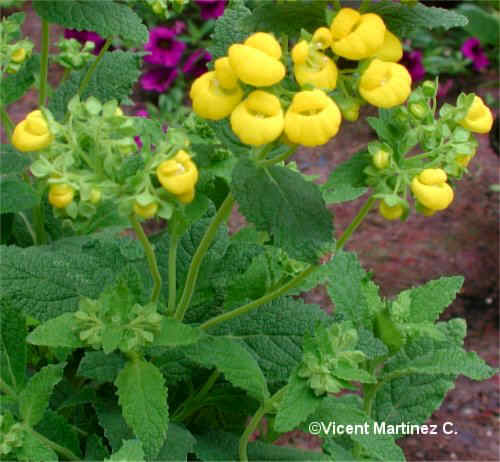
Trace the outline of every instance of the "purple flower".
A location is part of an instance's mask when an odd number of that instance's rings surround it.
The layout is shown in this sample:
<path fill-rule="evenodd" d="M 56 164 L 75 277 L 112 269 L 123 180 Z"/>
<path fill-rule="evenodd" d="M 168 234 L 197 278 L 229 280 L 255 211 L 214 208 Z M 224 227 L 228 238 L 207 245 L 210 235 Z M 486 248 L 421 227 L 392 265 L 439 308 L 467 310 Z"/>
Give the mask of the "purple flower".
<path fill-rule="evenodd" d="M 149 114 L 147 110 L 145 109 L 139 109 L 135 111 L 135 116 L 139 117 L 148 118 L 149 116 Z"/>
<path fill-rule="evenodd" d="M 65 29 L 64 33 L 64 37 L 67 39 L 73 38 L 83 44 L 87 41 L 94 42 L 95 46 L 92 53 L 96 55 L 100 52 L 106 40 L 96 33 L 91 31 L 80 31 L 73 29 Z"/>
<path fill-rule="evenodd" d="M 186 61 L 182 67 L 182 71 L 187 74 L 188 74 L 194 78 L 196 78 L 206 72 L 207 72 L 207 63 L 212 59 L 212 55 L 207 51 L 203 49 L 198 49 L 191 54 Z"/>
<path fill-rule="evenodd" d="M 224 10 L 227 4 L 227 0 L 196 0 L 196 2 L 199 6 L 201 10 L 201 18 L 205 20 L 215 19 L 224 14 Z"/>
<path fill-rule="evenodd" d="M 437 97 L 438 99 L 442 99 L 446 97 L 449 91 L 453 88 L 454 84 L 453 79 L 448 79 L 444 82 L 439 82 L 438 90 L 437 93 Z"/>
<path fill-rule="evenodd" d="M 140 79 L 140 83 L 143 89 L 150 91 L 155 91 L 159 93 L 165 92 L 172 85 L 173 81 L 177 78 L 178 74 L 177 69 L 161 67 L 157 67 L 149 70 L 142 75 Z"/>
<path fill-rule="evenodd" d="M 426 72 L 422 62 L 422 52 L 418 50 L 413 50 L 410 52 L 404 52 L 401 62 L 408 70 L 414 82 L 421 80 L 424 78 Z"/>
<path fill-rule="evenodd" d="M 175 37 L 179 28 L 175 26 L 171 28 L 160 26 L 151 29 L 148 43 L 144 47 L 146 51 L 150 51 L 152 53 L 144 58 L 145 61 L 154 64 L 160 65 L 166 67 L 175 67 L 179 62 L 186 47 L 186 44 L 175 39 Z"/>
<path fill-rule="evenodd" d="M 488 67 L 489 65 L 489 60 L 480 45 L 480 40 L 474 37 L 469 37 L 464 43 L 461 48 L 461 51 L 464 56 L 472 61 L 475 69 L 479 71 Z"/>

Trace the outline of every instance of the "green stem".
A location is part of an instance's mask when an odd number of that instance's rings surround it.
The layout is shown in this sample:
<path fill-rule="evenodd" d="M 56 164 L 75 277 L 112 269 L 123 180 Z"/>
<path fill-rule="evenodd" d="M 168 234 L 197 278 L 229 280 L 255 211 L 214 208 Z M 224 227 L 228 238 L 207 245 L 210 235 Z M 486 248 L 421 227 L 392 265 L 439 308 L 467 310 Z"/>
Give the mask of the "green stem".
<path fill-rule="evenodd" d="M 43 205 L 44 204 L 40 203 L 33 208 L 33 218 L 36 236 L 37 236 L 36 241 L 36 245 L 43 245 L 47 243 L 47 235 L 44 224 L 44 214 Z"/>
<path fill-rule="evenodd" d="M 337 242 L 336 249 L 338 250 L 342 249 L 347 241 L 358 227 L 361 223 L 375 202 L 377 200 L 371 196 L 365 203 L 356 216 L 346 229 Z"/>
<path fill-rule="evenodd" d="M 10 140 L 14 127 L 14 125 L 6 110 L 4 106 L 0 106 L 0 118 L 6 134 L 7 138 Z"/>
<path fill-rule="evenodd" d="M 292 155 L 293 155 L 297 148 L 297 146 L 292 146 L 291 149 L 280 155 L 270 159 L 259 161 L 258 164 L 259 166 L 264 167 L 270 166 L 285 160 Z"/>
<path fill-rule="evenodd" d="M 23 221 L 33 241 L 33 244 L 36 245 L 37 243 L 37 239 L 36 234 L 31 225 L 31 224 L 26 216 L 23 212 L 18 212 L 19 215 Z"/>
<path fill-rule="evenodd" d="M 66 81 L 70 74 L 71 70 L 70 68 L 65 68 L 63 74 L 62 78 L 61 79 L 60 84 L 64 83 Z"/>
<path fill-rule="evenodd" d="M 275 403 L 281 399 L 286 389 L 286 386 L 279 390 L 270 398 L 261 405 L 256 412 L 250 421 L 245 430 L 240 438 L 239 445 L 239 457 L 240 461 L 244 462 L 248 462 L 248 457 L 247 452 L 248 442 L 249 438 L 257 428 L 262 418 L 271 410 Z"/>
<path fill-rule="evenodd" d="M 161 285 L 161 276 L 159 272 L 155 254 L 152 246 L 144 232 L 142 226 L 136 218 L 135 214 L 131 214 L 129 218 L 133 228 L 134 228 L 135 232 L 145 251 L 153 281 L 153 290 L 151 300 L 154 304 L 158 301 L 160 293 Z"/>
<path fill-rule="evenodd" d="M 281 296 L 290 290 L 296 287 L 314 271 L 321 265 L 312 265 L 292 279 L 287 283 L 275 290 L 251 302 L 233 310 L 219 315 L 206 321 L 200 325 L 200 329 L 208 329 L 220 323 L 242 315 Z"/>
<path fill-rule="evenodd" d="M 41 59 L 40 76 L 39 99 L 39 106 L 45 106 L 47 95 L 48 82 L 47 81 L 48 73 L 49 51 L 49 22 L 42 18 L 42 27 L 41 50 Z"/>
<path fill-rule="evenodd" d="M 112 37 L 109 37 L 106 41 L 102 48 L 97 57 L 93 62 L 87 71 L 79 87 L 78 94 L 80 96 L 82 96 L 84 90 L 87 86 L 97 66 L 107 50 L 110 46 L 112 42 Z"/>
<path fill-rule="evenodd" d="M 172 315 L 175 313 L 176 305 L 176 272 L 177 250 L 178 245 L 179 241 L 179 236 L 177 235 L 175 218 L 169 222 L 169 228 L 171 227 L 169 235 L 169 243 L 168 266 L 168 284 L 169 298 L 168 302 L 167 315 Z"/>
<path fill-rule="evenodd" d="M 231 192 L 229 193 L 212 220 L 203 237 L 194 255 L 189 268 L 182 296 L 175 314 L 175 318 L 182 321 L 189 306 L 195 287 L 201 264 L 203 259 L 217 232 L 219 226 L 229 215 L 232 209 L 235 200 Z"/>
<path fill-rule="evenodd" d="M 62 446 L 47 438 L 33 429 L 29 425 L 24 425 L 25 430 L 29 431 L 36 438 L 41 442 L 55 451 L 68 460 L 73 460 L 78 461 L 82 459 L 76 455 L 70 450 L 67 448 Z"/>

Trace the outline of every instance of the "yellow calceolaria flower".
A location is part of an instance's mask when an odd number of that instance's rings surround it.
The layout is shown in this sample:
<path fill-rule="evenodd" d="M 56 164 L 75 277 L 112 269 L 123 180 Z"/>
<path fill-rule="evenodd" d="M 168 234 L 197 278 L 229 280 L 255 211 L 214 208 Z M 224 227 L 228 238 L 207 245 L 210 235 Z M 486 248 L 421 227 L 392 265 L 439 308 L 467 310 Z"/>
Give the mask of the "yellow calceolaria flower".
<path fill-rule="evenodd" d="M 293 48 L 291 53 L 292 61 L 296 64 L 301 64 L 305 63 L 308 57 L 309 53 L 309 44 L 306 40 L 302 40 L 296 44 Z"/>
<path fill-rule="evenodd" d="M 490 109 L 486 106 L 481 98 L 476 95 L 471 106 L 470 107 L 465 118 L 459 122 L 464 128 L 472 132 L 483 134 L 487 133 L 491 130 L 493 123 L 493 117 Z"/>
<path fill-rule="evenodd" d="M 147 219 L 151 218 L 155 216 L 158 209 L 158 205 L 154 202 L 149 204 L 145 206 L 140 205 L 138 202 L 135 202 L 133 208 L 134 213 L 139 216 L 145 219 Z"/>
<path fill-rule="evenodd" d="M 341 114 L 336 104 L 322 90 L 314 90 L 312 91 L 303 91 L 296 93 L 289 108 L 285 116 L 285 132 L 289 139 L 294 143 L 311 147 L 324 144 L 338 133 L 341 121 Z"/>
<path fill-rule="evenodd" d="M 396 62 L 400 61 L 403 55 L 403 48 L 400 40 L 393 34 L 387 29 L 386 29 L 384 37 L 384 41 L 382 45 L 372 56 L 373 57 L 378 58 L 384 61 L 392 62 Z"/>
<path fill-rule="evenodd" d="M 12 135 L 12 143 L 15 148 L 22 152 L 36 151 L 41 150 L 49 146 L 53 138 L 49 130 L 48 125 L 41 111 L 40 110 L 36 110 L 29 113 L 24 120 L 17 124 Z"/>
<path fill-rule="evenodd" d="M 194 197 L 195 186 L 198 180 L 199 175 L 196 165 L 188 154 L 183 150 L 179 150 L 173 158 L 162 162 L 157 168 L 156 173 L 160 182 L 165 189 L 176 196 L 181 203 L 188 203 L 192 201 Z"/>
<path fill-rule="evenodd" d="M 48 200 L 50 204 L 57 208 L 64 208 L 72 202 L 74 197 L 74 189 L 70 186 L 66 184 L 52 184 L 49 189 Z"/>
<path fill-rule="evenodd" d="M 330 27 L 330 31 L 332 36 L 332 43 L 331 47 L 334 53 L 345 58 L 352 60 L 361 60 L 371 56 L 383 45 L 386 28 L 384 22 L 378 15 L 371 13 L 361 15 L 359 12 L 350 8 L 342 8 L 335 17 Z"/>
<path fill-rule="evenodd" d="M 281 55 L 281 49 L 279 44 L 272 34 L 257 32 L 246 39 L 243 44 L 235 44 L 230 47 L 228 53 L 231 66 L 241 81 L 250 85 L 257 87 L 271 86 L 281 81 L 284 77 L 286 73 L 285 65 L 280 61 Z"/>
<path fill-rule="evenodd" d="M 454 196 L 453 190 L 447 182 L 447 176 L 445 171 L 441 169 L 425 169 L 420 174 L 413 178 L 411 185 L 411 189 L 418 202 L 427 209 L 433 211 L 444 210 L 450 205 L 453 200 Z"/>
<path fill-rule="evenodd" d="M 212 71 L 204 74 L 195 80 L 191 87 L 190 94 L 193 104 L 193 109 L 196 114 L 203 118 L 211 120 L 220 120 L 228 116 L 238 104 L 241 100 L 243 96 L 243 92 L 238 84 L 232 89 L 227 89 L 223 87 L 216 77 L 216 72 Z"/>
<path fill-rule="evenodd" d="M 399 64 L 383 61 L 378 59 L 374 59 L 363 73 L 360 80 L 359 87 L 359 91 L 362 97 L 368 102 L 376 107 L 389 108 L 401 104 L 410 96 L 412 80 L 410 75 L 405 67 Z"/>
<path fill-rule="evenodd" d="M 247 98 L 237 106 L 231 115 L 231 127 L 233 131 L 243 143 L 253 146 L 260 146 L 271 142 L 277 139 L 282 133 L 284 126 L 284 117 L 282 108 L 279 99 L 270 93 L 260 90 L 256 90 L 249 94 Z"/>
<path fill-rule="evenodd" d="M 16 63 L 22 63 L 25 59 L 27 55 L 26 51 L 24 48 L 20 48 L 18 49 L 12 53 L 11 58 L 11 60 L 15 62 Z"/>
<path fill-rule="evenodd" d="M 382 200 L 379 205 L 379 212 L 382 216 L 388 220 L 394 220 L 398 219 L 402 216 L 403 212 L 403 207 L 399 204 L 398 204 L 394 206 L 389 206 L 386 202 Z"/>
<path fill-rule="evenodd" d="M 215 71 L 215 75 L 217 80 L 222 87 L 227 90 L 232 90 L 238 86 L 238 78 L 236 74 L 232 68 L 228 57 L 223 57 L 216 60 L 214 64 Z"/>
<path fill-rule="evenodd" d="M 301 64 L 295 64 L 294 69 L 294 76 L 301 87 L 309 83 L 317 88 L 328 90 L 334 90 L 336 87 L 338 71 L 334 61 L 322 53 L 315 51 L 312 57 L 311 57 Z"/>
<path fill-rule="evenodd" d="M 332 40 L 332 35 L 329 29 L 325 27 L 320 27 L 314 32 L 313 36 L 312 41 L 318 49 L 323 50 L 331 46 Z"/>

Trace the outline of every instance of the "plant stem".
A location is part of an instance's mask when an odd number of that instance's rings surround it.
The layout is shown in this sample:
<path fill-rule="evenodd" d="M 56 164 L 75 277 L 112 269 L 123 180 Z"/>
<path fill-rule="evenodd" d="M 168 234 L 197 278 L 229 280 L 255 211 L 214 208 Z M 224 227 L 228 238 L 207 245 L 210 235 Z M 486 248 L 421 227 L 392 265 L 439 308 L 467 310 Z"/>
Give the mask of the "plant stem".
<path fill-rule="evenodd" d="M 250 421 L 245 430 L 240 438 L 239 445 L 239 457 L 240 461 L 244 462 L 248 462 L 247 448 L 248 444 L 248 440 L 251 435 L 255 431 L 264 415 L 270 411 L 275 403 L 281 399 L 286 389 L 286 386 L 279 390 L 270 398 L 261 405 L 256 412 Z"/>
<path fill-rule="evenodd" d="M 258 164 L 259 166 L 264 167 L 270 166 L 285 160 L 292 155 L 296 151 L 297 147 L 298 146 L 292 146 L 291 149 L 280 155 L 270 159 L 259 161 Z"/>
<path fill-rule="evenodd" d="M 0 118 L 6 134 L 7 138 L 10 140 L 14 127 L 14 125 L 6 110 L 4 106 L 0 106 Z"/>
<path fill-rule="evenodd" d="M 177 235 L 175 218 L 169 222 L 169 242 L 168 267 L 168 284 L 169 298 L 168 302 L 167 315 L 172 315 L 175 313 L 176 305 L 176 272 L 177 250 L 179 240 L 180 236 Z M 170 231 L 170 225 L 172 229 Z"/>
<path fill-rule="evenodd" d="M 40 441 L 68 460 L 73 460 L 77 461 L 82 460 L 69 449 L 58 444 L 42 435 L 29 426 L 24 424 L 24 428 L 28 431 Z"/>
<path fill-rule="evenodd" d="M 358 227 L 361 223 L 375 202 L 377 200 L 370 196 L 365 203 L 356 216 L 346 229 L 337 242 L 336 249 L 338 250 L 342 249 L 347 241 Z"/>
<path fill-rule="evenodd" d="M 183 293 L 175 314 L 175 318 L 182 321 L 189 306 L 195 287 L 201 264 L 203 259 L 217 232 L 219 226 L 229 215 L 232 209 L 235 200 L 231 192 L 230 192 L 220 207 L 206 231 L 194 255 L 190 265 L 184 288 Z"/>
<path fill-rule="evenodd" d="M 42 18 L 42 26 L 41 49 L 41 60 L 40 75 L 39 98 L 39 106 L 45 106 L 47 95 L 48 81 L 47 83 L 48 72 L 49 50 L 49 22 Z"/>
<path fill-rule="evenodd" d="M 107 50 L 110 46 L 112 42 L 112 37 L 109 37 L 106 41 L 98 55 L 89 68 L 79 86 L 78 95 L 82 97 L 84 89 L 87 87 L 91 77 L 100 61 Z"/>
<path fill-rule="evenodd" d="M 36 233 L 36 245 L 43 245 L 47 243 L 47 236 L 44 224 L 44 216 L 43 205 L 44 204 L 40 203 L 33 208 L 33 217 L 34 225 Z"/>
<path fill-rule="evenodd" d="M 150 242 L 145 234 L 141 224 L 140 224 L 135 215 L 132 213 L 129 218 L 137 236 L 143 247 L 147 258 L 150 270 L 154 285 L 153 286 L 153 290 L 151 300 L 154 304 L 158 301 L 160 293 L 161 285 L 161 276 L 159 272 L 155 254 L 152 246 Z"/>
<path fill-rule="evenodd" d="M 234 318 L 246 313 L 279 297 L 298 285 L 321 265 L 312 265 L 292 279 L 287 283 L 275 290 L 251 302 L 233 310 L 214 317 L 206 321 L 199 326 L 202 329 L 208 329 L 220 323 Z"/>
<path fill-rule="evenodd" d="M 37 244 L 37 240 L 36 233 L 35 233 L 31 224 L 26 216 L 23 212 L 18 212 L 19 215 L 23 221 L 33 241 L 34 246 L 35 245 Z"/>

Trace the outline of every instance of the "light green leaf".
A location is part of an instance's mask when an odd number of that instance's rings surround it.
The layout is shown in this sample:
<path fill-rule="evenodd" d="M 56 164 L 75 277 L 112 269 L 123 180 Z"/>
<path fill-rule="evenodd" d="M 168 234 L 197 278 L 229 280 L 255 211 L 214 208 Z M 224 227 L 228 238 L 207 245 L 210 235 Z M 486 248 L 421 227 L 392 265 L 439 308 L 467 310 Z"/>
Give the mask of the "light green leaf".
<path fill-rule="evenodd" d="M 48 406 L 50 397 L 55 386 L 62 378 L 65 363 L 55 365 L 47 365 L 29 379 L 26 386 L 19 396 L 19 406 L 20 412 L 25 422 L 31 426 L 35 426 L 42 418 Z"/>
<path fill-rule="evenodd" d="M 0 82 L 2 105 L 6 106 L 16 101 L 24 95 L 31 87 L 35 82 L 35 74 L 39 72 L 40 64 L 40 56 L 37 53 L 29 58 L 15 75 L 5 75 Z"/>
<path fill-rule="evenodd" d="M 240 344 L 229 338 L 207 336 L 194 345 L 192 345 L 186 349 L 186 354 L 189 359 L 203 366 L 210 368 L 215 367 L 223 373 L 226 379 L 234 385 L 247 391 L 249 395 L 262 402 L 269 397 L 266 381 L 262 372 L 255 358 Z"/>
<path fill-rule="evenodd" d="M 144 360 L 140 359 L 128 363 L 123 370 L 119 373 L 115 383 L 119 400 L 125 420 L 142 443 L 147 458 L 155 458 L 166 439 L 168 422 L 167 391 L 164 378 L 159 370 L 152 364 Z"/>
<path fill-rule="evenodd" d="M 114 353 L 107 355 L 100 351 L 92 352 L 87 351 L 80 362 L 77 372 L 77 376 L 82 376 L 96 381 L 99 384 L 110 382 L 114 382 L 118 373 L 125 366 L 125 361 L 122 356 L 117 353 Z"/>
<path fill-rule="evenodd" d="M 160 332 L 155 337 L 154 346 L 166 346 L 170 347 L 184 345 L 189 345 L 198 342 L 203 335 L 203 331 L 197 328 L 194 328 L 179 321 L 171 318 L 164 318 L 161 324 Z"/>
<path fill-rule="evenodd" d="M 66 2 L 42 0 L 33 2 L 33 7 L 41 17 L 51 23 L 55 23 L 67 28 L 93 31 L 106 38 L 113 36 L 119 36 L 132 45 L 141 45 L 148 40 L 148 32 L 146 27 L 142 22 L 140 18 L 129 6 L 115 2 L 111 0 L 102 1 L 73 0 L 69 6 Z"/>
<path fill-rule="evenodd" d="M 79 338 L 74 330 L 76 323 L 73 313 L 66 313 L 58 317 L 45 322 L 37 327 L 28 336 L 27 341 L 32 344 L 53 347 L 62 347 L 75 348 L 82 347 L 84 344 Z"/>
<path fill-rule="evenodd" d="M 4 175 L 15 174 L 23 172 L 31 162 L 30 157 L 17 151 L 12 145 L 2 144 L 0 148 L 0 175 Z"/>
<path fill-rule="evenodd" d="M 31 462 L 36 461 L 50 462 L 59 460 L 57 454 L 50 448 L 43 443 L 31 433 L 25 431 L 23 439 L 23 444 L 16 452 L 17 458 L 21 461 Z"/>
<path fill-rule="evenodd" d="M 314 263 L 332 241 L 333 221 L 332 217 L 325 205 L 317 185 L 307 181 L 298 173 L 284 167 L 274 166 L 267 168 L 259 168 L 249 160 L 240 160 L 236 166 L 233 175 L 233 182 L 231 186 L 241 211 L 249 221 L 255 224 L 258 230 L 268 231 L 272 235 L 275 247 L 281 247 L 293 258 Z"/>
<path fill-rule="evenodd" d="M 188 453 L 192 453 L 196 440 L 190 431 L 179 425 L 170 422 L 166 442 L 159 453 L 157 459 L 161 461 L 186 461 Z"/>
<path fill-rule="evenodd" d="M 123 442 L 122 447 L 115 453 L 113 453 L 109 459 L 104 459 L 107 461 L 136 462 L 140 462 L 145 461 L 145 457 L 143 449 L 140 440 L 127 440 Z"/>
<path fill-rule="evenodd" d="M 0 177 L 0 195 L 2 199 L 0 202 L 0 214 L 22 211 L 32 208 L 39 203 L 39 198 L 33 188 L 28 184 L 15 176 L 8 176 L 6 177 Z"/>

